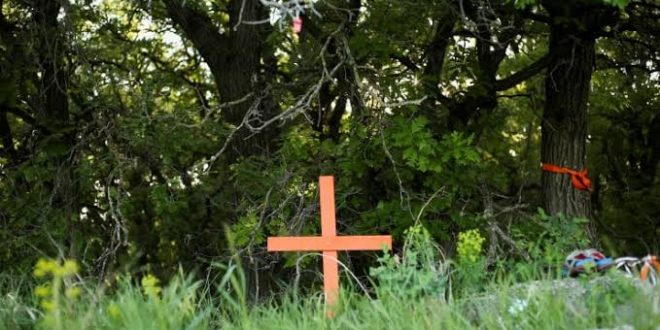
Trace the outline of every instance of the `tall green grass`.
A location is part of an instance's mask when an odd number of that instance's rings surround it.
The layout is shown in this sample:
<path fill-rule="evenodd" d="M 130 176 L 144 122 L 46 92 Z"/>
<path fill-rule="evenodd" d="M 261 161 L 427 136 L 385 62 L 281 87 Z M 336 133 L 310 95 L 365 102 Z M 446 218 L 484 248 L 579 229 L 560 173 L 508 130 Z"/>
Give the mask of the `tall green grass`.
<path fill-rule="evenodd" d="M 204 291 L 202 283 L 193 281 L 188 277 L 181 275 L 175 278 L 157 295 L 144 294 L 143 289 L 123 279 L 114 293 L 90 286 L 77 300 L 70 300 L 61 306 L 62 324 L 51 323 L 45 316 L 49 313 L 39 309 L 34 300 L 5 292 L 0 303 L 0 325 L 8 329 L 29 328 L 60 329 L 324 329 L 597 329 L 630 326 L 636 329 L 657 329 L 660 324 L 660 292 L 656 289 L 645 288 L 634 282 L 614 275 L 583 282 L 576 281 L 574 288 L 584 288 L 584 293 L 565 292 L 555 287 L 556 281 L 536 281 L 533 289 L 518 286 L 492 285 L 488 291 L 449 300 L 432 297 L 414 297 L 393 295 L 390 291 L 386 296 L 369 298 L 360 292 L 344 290 L 333 318 L 327 317 L 322 295 L 300 297 L 289 294 L 265 304 L 241 307 L 238 298 L 227 295 L 213 297 Z"/>
<path fill-rule="evenodd" d="M 534 264 L 505 262 L 495 271 L 484 272 L 483 258 L 461 258 L 455 263 L 441 259 L 424 231 L 412 230 L 407 233 L 407 243 L 400 258 L 384 255 L 372 272 L 374 292 L 366 293 L 346 275 L 339 304 L 333 308 L 334 318 L 327 317 L 327 307 L 321 294 L 302 296 L 291 290 L 264 303 L 251 306 L 246 298 L 247 290 L 245 277 L 237 264 L 219 265 L 223 275 L 210 282 L 197 281 L 182 271 L 163 287 L 154 278 L 146 277 L 139 282 L 128 277 L 120 278 L 112 285 L 87 282 L 65 272 L 57 272 L 57 266 L 49 265 L 52 276 L 42 276 L 40 286 L 24 277 L 0 276 L 0 327 L 8 329 L 34 328 L 63 330 L 82 329 L 364 329 L 597 329 L 632 327 L 636 329 L 660 329 L 660 289 L 624 276 L 616 272 L 577 279 L 561 279 Z M 478 253 L 480 247 L 474 247 L 472 254 Z M 37 287 L 50 287 L 47 292 Z"/>

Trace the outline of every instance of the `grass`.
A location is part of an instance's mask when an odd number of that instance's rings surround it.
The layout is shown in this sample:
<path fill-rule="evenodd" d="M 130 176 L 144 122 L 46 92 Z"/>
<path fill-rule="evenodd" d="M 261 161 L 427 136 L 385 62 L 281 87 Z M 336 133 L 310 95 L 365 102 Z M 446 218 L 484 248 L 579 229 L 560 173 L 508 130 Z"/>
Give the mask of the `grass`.
<path fill-rule="evenodd" d="M 144 276 L 138 284 L 134 279 L 120 277 L 111 285 L 81 280 L 77 275 L 77 265 L 71 261 L 40 261 L 35 268 L 36 279 L 24 276 L 0 275 L 0 329 L 51 329 L 58 330 L 89 329 L 333 329 L 639 329 L 660 330 L 660 288 L 623 275 L 614 269 L 602 276 L 598 274 L 578 279 L 560 279 L 557 271 L 547 271 L 547 264 L 515 263 L 503 260 L 495 270 L 485 271 L 480 240 L 472 238 L 463 245 L 457 263 L 440 260 L 427 232 L 414 228 L 407 232 L 406 243 L 401 259 L 385 254 L 370 274 L 376 284 L 371 294 L 366 294 L 356 283 L 346 282 L 332 318 L 326 317 L 327 307 L 321 294 L 305 295 L 295 294 L 292 288 L 264 303 L 250 305 L 246 298 L 247 287 L 241 268 L 234 265 L 218 265 L 221 277 L 207 282 L 197 281 L 182 271 L 163 287 L 154 276 Z"/>
<path fill-rule="evenodd" d="M 236 268 L 228 268 L 227 274 L 221 281 L 228 290 L 212 293 L 206 283 L 193 281 L 191 277 L 180 274 L 162 288 L 155 283 L 138 285 L 128 279 L 120 280 L 112 293 L 100 286 L 75 282 L 75 286 L 83 289 L 78 297 L 66 297 L 63 292 L 57 309 L 47 310 L 39 305 L 52 296 L 38 298 L 26 290 L 21 281 L 9 284 L 6 278 L 3 287 L 15 286 L 0 297 L 0 326 L 9 329 L 29 328 L 58 329 L 282 329 L 540 329 L 597 329 L 630 326 L 636 329 L 657 329 L 660 324 L 660 290 L 614 273 L 589 279 L 554 280 L 550 278 L 513 284 L 501 278 L 486 283 L 486 289 L 449 299 L 444 298 L 445 294 L 412 296 L 406 292 L 379 288 L 373 297 L 345 288 L 334 318 L 326 318 L 323 297 L 319 295 L 301 297 L 290 294 L 257 306 L 248 306 L 239 296 L 243 283 Z"/>

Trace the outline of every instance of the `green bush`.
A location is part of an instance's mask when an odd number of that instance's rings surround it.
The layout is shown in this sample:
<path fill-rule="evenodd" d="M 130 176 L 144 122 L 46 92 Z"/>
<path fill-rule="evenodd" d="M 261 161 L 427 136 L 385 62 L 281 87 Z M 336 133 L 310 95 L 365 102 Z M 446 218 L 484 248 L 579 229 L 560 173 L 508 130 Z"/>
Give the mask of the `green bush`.
<path fill-rule="evenodd" d="M 377 288 L 379 297 L 391 297 L 411 299 L 417 299 L 423 297 L 434 297 L 440 299 L 444 299 L 447 287 L 449 274 L 448 263 L 439 259 L 440 252 L 433 243 L 427 230 L 419 224 L 409 228 L 405 232 L 405 243 L 401 257 L 386 253 L 378 259 L 380 265 L 370 270 L 370 274 L 378 283 Z"/>

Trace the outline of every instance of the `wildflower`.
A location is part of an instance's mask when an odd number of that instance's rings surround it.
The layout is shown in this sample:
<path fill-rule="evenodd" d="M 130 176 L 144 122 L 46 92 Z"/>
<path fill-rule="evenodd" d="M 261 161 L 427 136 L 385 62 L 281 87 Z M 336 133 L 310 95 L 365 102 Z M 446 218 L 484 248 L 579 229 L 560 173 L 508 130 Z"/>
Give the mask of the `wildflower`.
<path fill-rule="evenodd" d="M 55 277 L 60 278 L 67 276 L 71 276 L 77 274 L 79 271 L 79 267 L 76 261 L 68 259 L 62 263 L 52 260 L 43 259 L 39 259 L 35 266 L 33 273 L 35 277 L 40 278 L 44 277 L 51 274 Z"/>
<path fill-rule="evenodd" d="M 458 255 L 461 260 L 465 260 L 471 262 L 476 262 L 479 258 L 481 254 L 482 247 L 485 240 L 476 229 L 474 229 L 459 233 L 459 240 L 457 248 Z"/>
<path fill-rule="evenodd" d="M 50 312 L 54 310 L 55 309 L 55 305 L 53 301 L 49 300 L 43 300 L 40 305 L 45 311 Z"/>
<path fill-rule="evenodd" d="M 35 266 L 34 270 L 33 272 L 34 276 L 40 278 L 45 276 L 50 273 L 52 273 L 55 268 L 57 268 L 57 265 L 54 261 L 45 259 L 39 259 Z"/>
<path fill-rule="evenodd" d="M 116 303 L 112 302 L 107 308 L 107 312 L 110 317 L 114 319 L 118 319 L 121 315 L 121 311 L 119 307 Z"/>
<path fill-rule="evenodd" d="M 149 296 L 156 296 L 160 293 L 161 289 L 159 285 L 159 280 L 154 276 L 150 274 L 145 276 L 144 276 L 141 281 L 144 293 Z"/>
<path fill-rule="evenodd" d="M 74 260 L 66 259 L 68 260 L 65 260 L 62 267 L 65 276 L 66 275 L 74 275 L 78 273 L 79 271 L 79 267 L 76 261 Z"/>
<path fill-rule="evenodd" d="M 73 260 L 67 259 L 61 264 L 54 263 L 54 266 L 52 270 L 53 275 L 57 277 L 61 277 L 72 276 L 78 273 L 79 268 L 77 262 Z"/>
<path fill-rule="evenodd" d="M 46 282 L 35 287 L 34 294 L 39 298 L 41 307 L 47 314 L 58 313 L 59 309 L 58 302 L 61 297 L 65 297 L 72 300 L 80 296 L 82 290 L 78 287 L 71 286 L 64 280 L 68 276 L 72 276 L 78 273 L 79 267 L 76 261 L 72 260 L 64 260 L 64 262 L 59 262 L 54 260 L 40 259 L 35 265 L 33 272 L 35 276 L 40 278 L 50 276 Z"/>
<path fill-rule="evenodd" d="M 40 285 L 35 288 L 34 292 L 37 297 L 43 298 L 49 296 L 51 292 L 51 289 L 49 285 L 47 284 L 43 284 L 45 285 Z"/>

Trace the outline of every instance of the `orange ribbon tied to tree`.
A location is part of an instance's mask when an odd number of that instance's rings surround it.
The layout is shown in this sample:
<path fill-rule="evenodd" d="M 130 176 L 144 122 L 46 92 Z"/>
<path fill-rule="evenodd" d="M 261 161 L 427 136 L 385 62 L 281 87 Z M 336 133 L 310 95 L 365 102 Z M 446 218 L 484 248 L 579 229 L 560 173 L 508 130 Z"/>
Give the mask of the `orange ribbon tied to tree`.
<path fill-rule="evenodd" d="M 588 173 L 587 169 L 579 171 L 564 167 L 562 167 L 552 164 L 547 164 L 543 163 L 542 166 L 542 170 L 554 173 L 561 174 L 569 174 L 571 178 L 572 184 L 576 189 L 583 191 L 592 191 L 592 186 L 591 181 L 588 177 Z"/>

